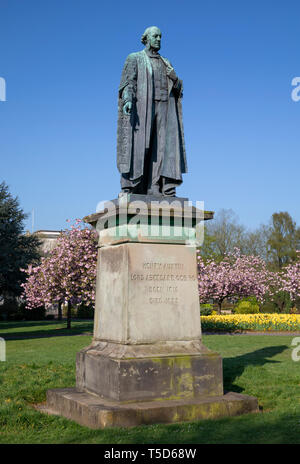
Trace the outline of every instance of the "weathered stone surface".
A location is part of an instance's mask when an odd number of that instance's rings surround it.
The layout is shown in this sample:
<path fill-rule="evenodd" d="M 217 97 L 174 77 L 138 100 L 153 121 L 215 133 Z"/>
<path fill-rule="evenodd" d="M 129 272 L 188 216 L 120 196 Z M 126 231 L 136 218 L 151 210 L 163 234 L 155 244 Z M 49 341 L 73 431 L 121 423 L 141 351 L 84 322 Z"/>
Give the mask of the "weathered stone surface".
<path fill-rule="evenodd" d="M 95 312 L 94 339 L 129 344 L 138 344 L 180 340 L 195 340 L 201 337 L 199 299 L 198 293 L 197 278 L 196 251 L 194 247 L 188 247 L 180 245 L 171 245 L 136 243 L 124 244 L 100 248 L 99 254 Z"/>
<path fill-rule="evenodd" d="M 104 398 L 120 401 L 136 401 L 193 398 L 198 398 L 202 396 L 219 396 L 223 394 L 222 359 L 218 354 L 210 351 L 199 343 L 198 350 L 195 341 L 193 351 L 175 355 L 170 354 L 175 347 L 168 343 L 169 354 L 166 349 L 164 354 L 150 354 L 146 344 L 143 348 L 143 353 L 140 345 L 139 357 L 130 357 L 130 353 L 120 359 L 120 347 L 111 343 L 94 343 L 89 349 L 85 349 L 77 354 L 77 376 L 76 385 L 80 389 L 94 393 Z"/>
<path fill-rule="evenodd" d="M 111 427 L 128 427 L 146 424 L 167 423 L 219 418 L 253 412 L 258 412 L 258 406 L 257 399 L 253 397 L 236 393 L 228 393 L 222 396 L 204 397 L 197 399 L 172 400 L 131 403 L 124 403 L 105 400 L 95 395 L 71 388 L 47 390 L 47 405 L 39 405 L 38 407 L 41 412 L 60 415 L 77 422 L 82 425 L 95 429 Z"/>

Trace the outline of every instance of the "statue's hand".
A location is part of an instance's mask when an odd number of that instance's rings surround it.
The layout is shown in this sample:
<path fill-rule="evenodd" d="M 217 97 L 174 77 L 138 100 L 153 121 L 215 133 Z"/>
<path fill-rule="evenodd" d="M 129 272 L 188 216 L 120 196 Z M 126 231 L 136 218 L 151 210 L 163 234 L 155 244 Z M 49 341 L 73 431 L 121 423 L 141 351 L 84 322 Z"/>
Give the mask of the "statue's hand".
<path fill-rule="evenodd" d="M 128 101 L 128 103 L 127 101 L 123 107 L 123 112 L 125 115 L 129 115 L 131 114 L 132 106 L 132 102 Z"/>
<path fill-rule="evenodd" d="M 178 78 L 175 72 L 173 67 L 169 66 L 168 65 L 167 71 L 167 75 L 172 81 L 176 82 Z"/>

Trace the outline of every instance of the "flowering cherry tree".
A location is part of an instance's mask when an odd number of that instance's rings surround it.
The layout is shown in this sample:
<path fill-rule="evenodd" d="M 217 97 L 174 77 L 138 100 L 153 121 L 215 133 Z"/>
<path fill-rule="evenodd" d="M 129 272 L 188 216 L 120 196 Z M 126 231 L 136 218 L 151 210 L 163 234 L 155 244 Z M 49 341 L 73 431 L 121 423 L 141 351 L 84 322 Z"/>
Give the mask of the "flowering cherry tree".
<path fill-rule="evenodd" d="M 289 265 L 284 268 L 283 275 L 283 290 L 287 291 L 290 295 L 291 301 L 296 301 L 300 296 L 300 249 L 297 252 L 297 258 L 298 258 L 296 262 Z"/>
<path fill-rule="evenodd" d="M 26 304 L 29 309 L 35 307 L 43 306 L 48 307 L 54 304 L 68 303 L 68 329 L 71 325 L 71 306 L 74 304 L 84 303 L 88 305 L 94 302 L 95 298 L 96 269 L 97 257 L 97 236 L 96 232 L 88 228 L 82 228 L 81 224 L 81 220 L 76 220 L 75 225 L 71 226 L 71 230 L 66 230 L 58 237 L 56 246 L 47 257 L 42 258 L 40 265 L 35 267 L 30 266 L 25 272 L 27 273 L 27 280 L 23 285 Z"/>
<path fill-rule="evenodd" d="M 241 255 L 237 249 L 235 253 L 226 255 L 223 261 L 218 263 L 211 259 L 204 262 L 198 252 L 198 283 L 200 303 L 204 303 L 211 299 L 218 304 L 218 312 L 221 313 L 222 303 L 227 298 L 239 298 L 251 296 L 255 296 L 258 300 L 262 301 L 265 294 L 272 292 L 272 288 L 279 284 L 278 275 L 267 270 L 266 264 L 261 258 L 253 256 Z"/>

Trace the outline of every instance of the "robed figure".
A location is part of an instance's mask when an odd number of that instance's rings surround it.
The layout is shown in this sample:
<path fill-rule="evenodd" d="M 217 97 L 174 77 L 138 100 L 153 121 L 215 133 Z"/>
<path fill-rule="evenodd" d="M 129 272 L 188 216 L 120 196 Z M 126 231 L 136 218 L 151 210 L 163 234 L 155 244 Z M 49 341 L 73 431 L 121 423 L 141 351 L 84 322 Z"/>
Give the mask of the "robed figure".
<path fill-rule="evenodd" d="M 130 54 L 127 58 L 123 69 L 119 91 L 117 155 L 117 165 L 121 175 L 121 188 L 123 192 L 153 195 L 175 196 L 177 186 L 182 183 L 182 173 L 186 173 L 187 169 L 182 116 L 182 82 L 177 76 L 170 62 L 159 54 L 161 38 L 161 31 L 156 27 L 151 27 L 146 29 L 142 37 L 142 42 L 145 46 L 144 50 Z"/>

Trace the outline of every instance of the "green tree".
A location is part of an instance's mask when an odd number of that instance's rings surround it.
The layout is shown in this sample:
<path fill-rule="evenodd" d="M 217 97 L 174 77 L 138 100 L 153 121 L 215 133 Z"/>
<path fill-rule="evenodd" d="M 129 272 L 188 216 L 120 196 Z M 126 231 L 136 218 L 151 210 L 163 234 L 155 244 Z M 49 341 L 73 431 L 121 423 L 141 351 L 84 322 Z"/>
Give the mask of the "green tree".
<path fill-rule="evenodd" d="M 296 251 L 300 249 L 300 228 L 296 226 L 296 224 L 288 212 L 280 212 L 272 214 L 269 236 L 267 243 L 268 258 L 275 269 L 279 269 L 291 262 L 295 261 L 297 257 Z"/>
<path fill-rule="evenodd" d="M 260 225 L 258 228 L 252 231 L 247 231 L 245 235 L 244 240 L 242 244 L 242 249 L 244 254 L 249 255 L 258 256 L 267 261 L 267 243 L 269 236 L 269 227 L 265 225 Z"/>
<path fill-rule="evenodd" d="M 26 280 L 26 276 L 22 269 L 27 267 L 30 263 L 37 262 L 39 258 L 39 253 L 38 249 L 40 242 L 36 236 L 28 233 L 24 235 L 24 221 L 27 216 L 20 207 L 18 197 L 14 198 L 10 193 L 7 185 L 3 181 L 0 185 L 0 297 L 6 301 L 16 297 L 20 295 L 22 291 L 21 284 Z"/>
<path fill-rule="evenodd" d="M 214 220 L 210 221 L 205 225 L 204 242 L 200 249 L 200 253 L 204 260 L 209 259 L 213 259 L 218 262 L 222 261 L 227 254 L 234 252 L 235 248 L 239 248 L 243 254 L 245 252 L 243 251 L 246 233 L 244 225 L 239 224 L 237 216 L 232 209 L 221 209 L 215 216 Z"/>

